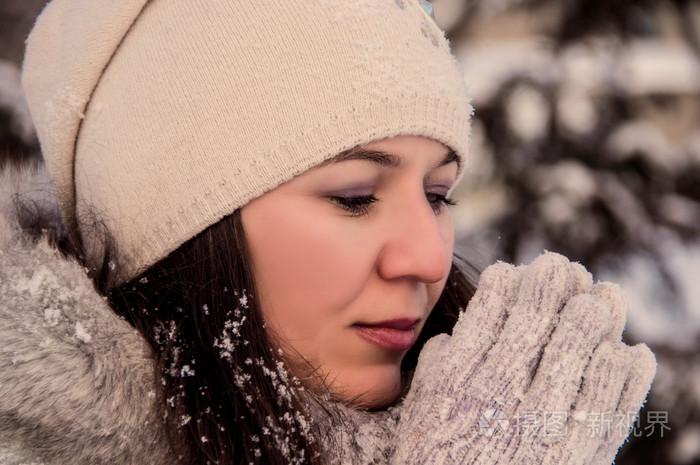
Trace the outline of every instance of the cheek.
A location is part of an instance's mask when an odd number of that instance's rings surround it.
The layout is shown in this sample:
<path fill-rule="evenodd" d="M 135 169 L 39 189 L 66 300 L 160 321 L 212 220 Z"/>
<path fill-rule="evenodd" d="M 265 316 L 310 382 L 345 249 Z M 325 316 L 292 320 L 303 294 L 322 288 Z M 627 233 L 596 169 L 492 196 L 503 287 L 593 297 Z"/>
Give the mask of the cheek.
<path fill-rule="evenodd" d="M 433 308 L 437 302 L 445 287 L 446 283 L 449 278 L 454 250 L 454 230 L 451 216 L 448 212 L 439 218 L 438 222 L 445 245 L 446 254 L 447 260 L 445 264 L 445 277 L 438 282 L 428 284 L 427 287 L 428 300 L 429 308 Z"/>
<path fill-rule="evenodd" d="M 294 208 L 294 204 L 282 205 L 275 209 L 274 215 L 266 214 L 265 209 L 244 211 L 244 225 L 254 267 L 254 271 L 263 313 L 268 321 L 284 333 L 286 339 L 300 338 L 319 330 L 328 318 L 332 318 L 359 294 L 371 268 L 371 260 L 365 257 L 367 251 L 354 242 L 358 240 L 337 225 L 338 219 L 328 219 L 307 209 Z"/>

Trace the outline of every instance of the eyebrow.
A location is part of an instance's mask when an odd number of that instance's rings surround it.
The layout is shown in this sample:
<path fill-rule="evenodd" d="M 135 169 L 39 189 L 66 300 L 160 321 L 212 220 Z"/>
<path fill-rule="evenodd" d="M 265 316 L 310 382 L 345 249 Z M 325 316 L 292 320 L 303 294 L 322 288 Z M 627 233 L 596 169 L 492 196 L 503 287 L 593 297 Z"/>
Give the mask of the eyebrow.
<path fill-rule="evenodd" d="M 361 147 L 356 147 L 343 152 L 332 158 L 325 161 L 318 166 L 324 166 L 335 163 L 351 160 L 359 160 L 368 161 L 383 167 L 387 167 L 396 168 L 402 165 L 401 158 L 394 154 L 382 151 L 368 149 Z M 456 162 L 461 165 L 459 156 L 451 148 L 444 158 L 436 167 L 441 167 Z"/>

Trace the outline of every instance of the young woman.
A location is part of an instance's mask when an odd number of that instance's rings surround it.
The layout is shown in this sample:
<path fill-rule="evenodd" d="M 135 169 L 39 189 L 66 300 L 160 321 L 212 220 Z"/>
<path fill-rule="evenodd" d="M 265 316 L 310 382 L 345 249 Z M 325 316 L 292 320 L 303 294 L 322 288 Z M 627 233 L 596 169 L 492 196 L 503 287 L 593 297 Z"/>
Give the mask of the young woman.
<path fill-rule="evenodd" d="M 0 462 L 89 463 L 609 463 L 628 432 L 628 413 L 638 411 L 654 374 L 654 358 L 645 347 L 629 347 L 620 342 L 625 306 L 614 286 L 593 283 L 584 269 L 550 253 L 523 269 L 499 263 L 483 272 L 477 292 L 455 260 L 448 196 L 466 166 L 471 106 L 446 40 L 418 0 L 259 2 L 159 0 L 52 0 L 40 16 L 28 40 L 22 78 L 61 218 L 58 224 L 45 221 L 52 209 L 24 198 L 7 220 L 1 243 Z M 600 436 L 588 438 L 582 414 L 605 411 L 626 419 Z M 518 420 L 534 413 L 542 418 L 532 434 L 525 435 Z M 554 412 L 560 428 L 552 435 Z"/>

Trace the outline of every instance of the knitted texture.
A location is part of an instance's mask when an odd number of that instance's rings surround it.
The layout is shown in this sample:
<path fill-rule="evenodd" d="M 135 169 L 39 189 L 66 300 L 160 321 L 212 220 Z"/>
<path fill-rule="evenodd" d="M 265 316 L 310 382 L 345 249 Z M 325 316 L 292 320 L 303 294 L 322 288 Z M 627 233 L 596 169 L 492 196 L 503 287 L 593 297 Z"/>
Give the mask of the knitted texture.
<path fill-rule="evenodd" d="M 259 195 L 343 151 L 373 140 L 404 134 L 422 135 L 443 142 L 460 156 L 462 171 L 468 149 L 470 107 L 461 75 L 444 36 L 417 0 L 311 1 L 282 2 L 270 0 L 251 2 L 168 0 L 53 0 L 40 16 L 28 40 L 22 79 L 49 171 L 57 191 L 64 218 L 70 229 L 81 233 L 95 262 L 100 258 L 99 242 L 90 237 L 90 222 L 96 219 L 105 225 L 117 248 L 122 281 L 134 276 L 207 227 Z"/>
<path fill-rule="evenodd" d="M 401 407 L 391 463 L 490 464 L 575 464 L 606 465 L 612 462 L 647 394 L 656 369 L 655 357 L 645 345 L 628 346 L 620 341 L 627 307 L 618 287 L 608 283 L 592 284 L 590 276 L 583 267 L 555 254 L 546 253 L 527 266 L 519 268 L 503 263 L 491 266 L 483 272 L 475 295 L 450 336 L 440 335 L 430 340 L 422 350 L 411 388 Z M 590 415 L 600 415 L 611 420 L 601 423 L 600 431 L 591 432 Z"/>

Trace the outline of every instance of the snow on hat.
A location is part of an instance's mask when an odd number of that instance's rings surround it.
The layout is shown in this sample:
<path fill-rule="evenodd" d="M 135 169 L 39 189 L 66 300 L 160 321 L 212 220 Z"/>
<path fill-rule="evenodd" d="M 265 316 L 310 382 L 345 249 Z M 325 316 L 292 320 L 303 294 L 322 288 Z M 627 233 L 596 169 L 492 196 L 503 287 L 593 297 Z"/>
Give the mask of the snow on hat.
<path fill-rule="evenodd" d="M 121 282 L 132 278 L 211 225 L 263 193 L 343 151 L 374 140 L 405 134 L 426 136 L 446 144 L 464 160 L 467 155 L 471 109 L 461 75 L 444 35 L 418 0 L 233 1 L 229 0 L 53 0 L 45 7 L 28 38 L 22 80 L 47 167 L 55 186 L 65 222 L 97 258 L 99 250 L 80 218 L 97 214 L 115 243 Z"/>

